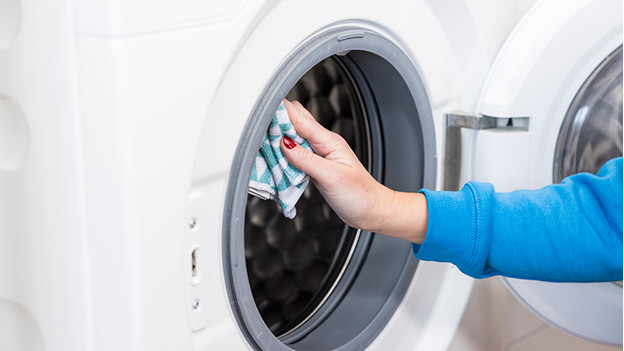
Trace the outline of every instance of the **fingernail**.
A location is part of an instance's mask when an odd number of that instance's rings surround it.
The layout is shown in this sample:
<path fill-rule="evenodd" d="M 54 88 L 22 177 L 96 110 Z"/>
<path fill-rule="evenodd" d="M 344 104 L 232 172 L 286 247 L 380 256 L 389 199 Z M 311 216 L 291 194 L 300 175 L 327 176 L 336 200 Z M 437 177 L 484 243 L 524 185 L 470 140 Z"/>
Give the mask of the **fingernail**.
<path fill-rule="evenodd" d="M 288 149 L 292 149 L 297 145 L 292 139 L 287 136 L 284 136 L 283 138 L 283 142 L 286 148 Z"/>

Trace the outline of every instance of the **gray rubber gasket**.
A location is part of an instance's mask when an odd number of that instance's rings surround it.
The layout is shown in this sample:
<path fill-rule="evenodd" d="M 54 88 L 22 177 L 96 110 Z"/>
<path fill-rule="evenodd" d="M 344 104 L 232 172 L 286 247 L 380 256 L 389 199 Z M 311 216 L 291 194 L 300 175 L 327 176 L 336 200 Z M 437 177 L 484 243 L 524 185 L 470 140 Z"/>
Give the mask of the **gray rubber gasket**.
<path fill-rule="evenodd" d="M 237 148 L 228 183 L 223 223 L 223 260 L 225 281 L 231 308 L 239 326 L 248 343 L 255 349 L 274 350 L 312 350 L 325 349 L 358 350 L 366 347 L 382 330 L 400 303 L 411 281 L 417 262 L 412 256 L 409 243 L 387 237 L 366 233 L 370 238 L 353 253 L 361 258 L 358 266 L 349 267 L 327 305 L 310 319 L 300 333 L 294 333 L 282 340 L 275 337 L 266 326 L 256 308 L 248 283 L 244 252 L 244 219 L 247 188 L 253 162 L 265 131 L 274 112 L 281 100 L 301 77 L 318 62 L 337 53 L 354 76 L 362 95 L 370 121 L 377 123 L 377 127 L 372 129 L 373 140 L 379 147 L 373 151 L 373 174 L 383 179 L 385 184 L 396 190 L 415 191 L 422 187 L 435 188 L 436 164 L 434 126 L 426 91 L 415 67 L 406 54 L 393 41 L 374 31 L 357 25 L 345 23 L 320 32 L 293 52 L 277 71 L 256 103 Z"/>

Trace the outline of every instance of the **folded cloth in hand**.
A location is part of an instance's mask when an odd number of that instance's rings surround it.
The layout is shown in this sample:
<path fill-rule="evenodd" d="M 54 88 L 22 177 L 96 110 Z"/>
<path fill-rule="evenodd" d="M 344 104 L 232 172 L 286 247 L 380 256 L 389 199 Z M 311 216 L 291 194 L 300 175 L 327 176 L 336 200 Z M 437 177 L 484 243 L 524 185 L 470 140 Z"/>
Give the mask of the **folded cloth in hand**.
<path fill-rule="evenodd" d="M 307 141 L 299 136 L 294 129 L 283 102 L 282 101 L 274 115 L 256 158 L 249 185 L 249 193 L 264 199 L 277 199 L 285 216 L 292 219 L 296 214 L 295 205 L 306 188 L 309 182 L 309 176 L 291 165 L 284 156 L 279 145 L 284 134 L 306 149 L 311 149 Z"/>

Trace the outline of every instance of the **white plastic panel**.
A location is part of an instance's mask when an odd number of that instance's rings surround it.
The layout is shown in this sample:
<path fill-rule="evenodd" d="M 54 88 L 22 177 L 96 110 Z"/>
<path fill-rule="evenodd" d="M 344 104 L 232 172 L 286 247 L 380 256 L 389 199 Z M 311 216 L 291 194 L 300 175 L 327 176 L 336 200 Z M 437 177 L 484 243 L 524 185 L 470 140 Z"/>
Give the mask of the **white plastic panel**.
<path fill-rule="evenodd" d="M 73 22 L 71 0 L 32 0 L 26 1 L 0 0 L 0 35 L 11 43 L 0 50 L 0 95 L 4 97 L 0 114 L 0 207 L 0 298 L 20 306 L 18 310 L 0 308 L 0 319 L 9 318 L 12 330 L 0 326 L 0 350 L 25 350 L 41 348 L 48 350 L 93 350 L 92 314 L 90 296 L 89 264 L 87 256 L 88 235 L 85 230 L 83 178 L 81 172 L 81 143 L 79 132 Z M 4 347 L 3 341 L 20 335 L 30 340 L 17 347 Z"/>
<path fill-rule="evenodd" d="M 19 31 L 20 25 L 21 10 L 20 9 L 20 0 L 0 0 L 0 50 L 8 48 L 17 36 Z"/>
<path fill-rule="evenodd" d="M 532 8 L 511 34 L 495 61 L 481 96 L 481 101 L 478 112 L 484 115 L 503 117 L 522 117 L 527 116 L 547 118 L 544 114 L 551 104 L 556 104 L 565 83 L 573 83 L 572 71 L 590 71 L 622 41 L 622 2 L 617 0 L 542 0 Z"/>
<path fill-rule="evenodd" d="M 44 348 L 41 331 L 34 316 L 22 306 L 7 300 L 0 299 L 0 350 L 17 350 L 40 351 L 44 350 Z"/>
<path fill-rule="evenodd" d="M 162 0 L 154 1 L 142 0 L 76 0 L 76 23 L 78 32 L 82 34 L 109 36 L 118 36 L 148 32 L 180 27 L 185 27 L 212 23 L 226 20 L 234 15 L 243 7 L 247 0 L 179 0 L 174 2 Z"/>
<path fill-rule="evenodd" d="M 14 171 L 20 168 L 26 160 L 30 147 L 30 135 L 25 115 L 17 102 L 12 98 L 0 95 L 0 168 L 9 171 Z"/>

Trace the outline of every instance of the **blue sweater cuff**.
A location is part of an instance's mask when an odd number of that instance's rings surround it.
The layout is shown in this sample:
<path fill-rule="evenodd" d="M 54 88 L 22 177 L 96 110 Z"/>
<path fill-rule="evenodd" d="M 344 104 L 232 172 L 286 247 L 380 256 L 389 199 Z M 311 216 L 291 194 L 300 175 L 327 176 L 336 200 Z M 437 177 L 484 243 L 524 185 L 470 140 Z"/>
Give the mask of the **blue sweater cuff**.
<path fill-rule="evenodd" d="M 490 239 L 490 218 L 481 215 L 489 213 L 486 207 L 490 207 L 494 188 L 489 184 L 470 182 L 464 186 L 463 190 L 457 192 L 421 190 L 426 196 L 428 209 L 428 225 L 426 237 L 422 245 L 413 244 L 413 250 L 417 259 L 453 263 L 464 273 L 473 277 L 482 277 L 488 255 Z"/>

